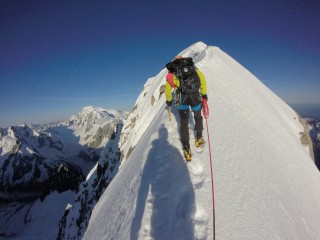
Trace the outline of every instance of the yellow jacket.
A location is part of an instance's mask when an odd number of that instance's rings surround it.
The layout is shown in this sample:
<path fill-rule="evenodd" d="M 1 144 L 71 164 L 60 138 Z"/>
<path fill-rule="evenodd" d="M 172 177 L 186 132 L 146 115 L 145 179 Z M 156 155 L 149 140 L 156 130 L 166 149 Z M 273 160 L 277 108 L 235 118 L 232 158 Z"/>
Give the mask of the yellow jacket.
<path fill-rule="evenodd" d="M 201 95 L 207 94 L 207 89 L 206 80 L 204 76 L 201 71 L 197 68 L 196 69 L 197 73 L 200 79 L 200 91 Z M 172 86 L 166 81 L 165 89 L 165 93 L 167 100 L 168 101 L 172 101 Z M 174 75 L 173 81 L 177 89 L 178 88 L 180 87 L 180 80 Z"/>

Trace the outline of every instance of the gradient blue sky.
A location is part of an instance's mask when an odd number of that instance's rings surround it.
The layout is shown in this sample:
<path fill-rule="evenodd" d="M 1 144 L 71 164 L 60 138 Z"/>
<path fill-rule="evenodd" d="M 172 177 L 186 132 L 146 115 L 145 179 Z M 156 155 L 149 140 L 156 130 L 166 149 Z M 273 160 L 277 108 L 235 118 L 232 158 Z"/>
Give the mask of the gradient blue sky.
<path fill-rule="evenodd" d="M 247 1 L 186 0 L 182 1 L 170 0 L 137 0 L 73 1 L 45 0 L 31 1 L 1 0 L 0 5 L 0 127 L 30 122 L 63 119 L 89 105 L 126 110 L 131 110 L 147 79 L 156 75 L 176 54 L 197 41 L 201 41 L 211 46 L 217 46 L 239 62 L 288 103 L 320 103 L 320 0 L 297 1 L 293 0 Z"/>

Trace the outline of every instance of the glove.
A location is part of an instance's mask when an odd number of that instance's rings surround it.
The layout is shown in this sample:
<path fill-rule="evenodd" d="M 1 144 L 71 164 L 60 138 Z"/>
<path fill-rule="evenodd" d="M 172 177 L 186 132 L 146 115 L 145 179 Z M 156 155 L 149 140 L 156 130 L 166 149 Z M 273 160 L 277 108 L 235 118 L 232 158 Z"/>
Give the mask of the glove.
<path fill-rule="evenodd" d="M 202 95 L 202 99 L 205 99 L 207 102 L 208 99 L 207 94 L 203 94 L 205 95 Z"/>
<path fill-rule="evenodd" d="M 172 106 L 172 100 L 170 101 L 166 101 L 167 106 L 170 107 Z"/>

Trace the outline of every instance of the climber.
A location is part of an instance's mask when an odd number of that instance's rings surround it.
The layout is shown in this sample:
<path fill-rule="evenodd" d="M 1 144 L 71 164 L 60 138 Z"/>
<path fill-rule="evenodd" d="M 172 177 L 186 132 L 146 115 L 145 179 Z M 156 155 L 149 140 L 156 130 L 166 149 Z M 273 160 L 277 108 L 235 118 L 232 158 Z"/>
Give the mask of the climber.
<path fill-rule="evenodd" d="M 189 129 L 188 125 L 189 119 L 189 113 L 190 107 L 194 115 L 196 136 L 195 145 L 197 148 L 202 147 L 205 143 L 202 135 L 203 127 L 203 121 L 201 113 L 202 103 L 203 99 L 207 100 L 207 89 L 205 77 L 199 69 L 195 67 L 194 63 L 192 58 L 185 58 L 177 55 L 171 62 L 165 65 L 169 72 L 166 77 L 165 93 L 167 101 L 166 102 L 170 108 L 172 105 L 172 89 L 174 89 L 175 103 L 179 111 L 180 121 L 180 136 L 184 155 L 187 161 L 191 161 L 191 155 L 192 155 L 189 142 Z"/>

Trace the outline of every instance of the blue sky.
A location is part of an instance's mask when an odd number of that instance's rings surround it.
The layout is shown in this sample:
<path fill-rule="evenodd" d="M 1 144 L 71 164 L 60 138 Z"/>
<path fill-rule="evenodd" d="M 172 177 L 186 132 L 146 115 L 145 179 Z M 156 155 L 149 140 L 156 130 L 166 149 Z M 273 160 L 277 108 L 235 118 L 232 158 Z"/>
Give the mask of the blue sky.
<path fill-rule="evenodd" d="M 217 46 L 239 62 L 288 103 L 310 103 L 320 104 L 320 2 L 316 0 L 302 1 L 288 0 L 252 1 L 188 0 L 182 1 L 150 0 L 59 1 L 30 1 L 2 0 L 0 4 L 0 127 L 22 123 L 61 119 L 65 119 L 89 105 L 126 110 L 131 110 L 147 79 L 156 75 L 176 54 L 197 41 L 201 41 L 211 46 Z"/>

